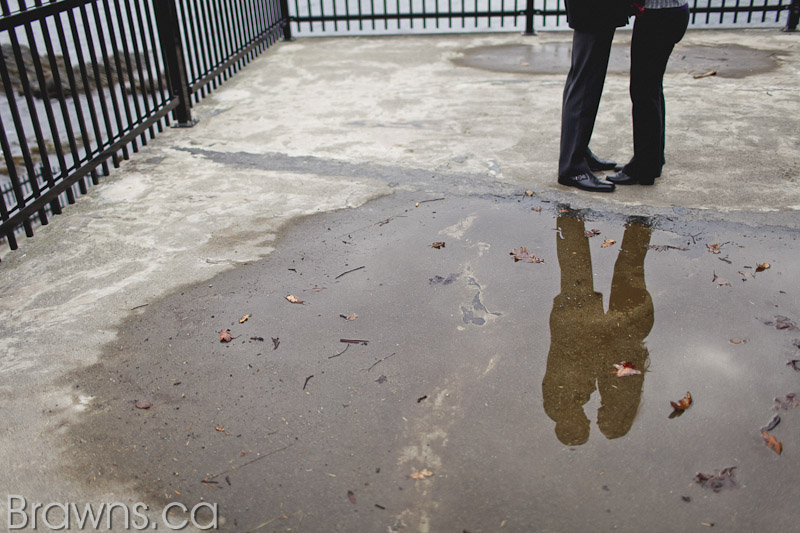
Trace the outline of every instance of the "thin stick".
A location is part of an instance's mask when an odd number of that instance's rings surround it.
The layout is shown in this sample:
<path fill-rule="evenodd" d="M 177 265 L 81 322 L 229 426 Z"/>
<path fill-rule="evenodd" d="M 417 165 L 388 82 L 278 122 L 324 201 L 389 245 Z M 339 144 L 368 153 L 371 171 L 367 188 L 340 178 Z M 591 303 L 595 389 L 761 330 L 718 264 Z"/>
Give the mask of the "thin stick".
<path fill-rule="evenodd" d="M 441 201 L 446 199 L 443 197 L 441 198 L 439 198 L 424 200 L 417 202 L 417 205 L 428 202 Z"/>
<path fill-rule="evenodd" d="M 234 471 L 270 456 L 278 452 L 288 449 L 291 445 L 287 445 L 282 448 L 277 449 L 237 466 L 232 467 L 232 468 L 211 476 L 207 476 L 202 482 L 207 483 L 211 482 L 216 478 L 220 476 Z"/>
<path fill-rule="evenodd" d="M 365 266 L 361 266 L 356 268 L 355 268 L 342 273 L 335 278 L 333 279 L 337 280 L 345 275 L 365 268 Z"/>
<path fill-rule="evenodd" d="M 314 375 L 311 375 L 307 377 L 304 383 L 302 391 L 303 390 L 305 390 L 308 382 L 309 382 L 310 379 L 314 377 Z"/>
<path fill-rule="evenodd" d="M 346 352 L 349 347 L 349 344 L 347 344 L 344 350 L 334 355 L 328 357 L 329 359 L 337 357 L 341 355 Z"/>
<path fill-rule="evenodd" d="M 352 339 L 340 339 L 340 342 L 343 343 L 354 344 L 358 344 L 367 345 L 369 341 L 368 340 Z"/>
<path fill-rule="evenodd" d="M 368 372 L 378 364 L 395 355 L 395 353 L 393 353 L 381 359 L 376 362 L 367 369 Z"/>

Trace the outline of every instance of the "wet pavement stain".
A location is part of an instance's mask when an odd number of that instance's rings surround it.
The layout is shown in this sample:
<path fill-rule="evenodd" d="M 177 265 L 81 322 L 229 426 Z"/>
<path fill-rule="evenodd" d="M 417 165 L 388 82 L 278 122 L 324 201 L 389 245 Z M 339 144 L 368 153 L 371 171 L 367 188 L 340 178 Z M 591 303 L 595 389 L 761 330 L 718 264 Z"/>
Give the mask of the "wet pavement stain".
<path fill-rule="evenodd" d="M 484 46 L 465 49 L 460 56 L 452 60 L 456 65 L 498 72 L 541 74 L 567 74 L 570 65 L 571 43 L 544 43 L 539 45 L 523 45 L 515 44 Z M 672 55 L 666 72 L 680 72 L 700 75 L 715 71 L 715 75 L 728 78 L 741 78 L 751 75 L 772 71 L 779 66 L 778 58 L 783 52 L 779 50 L 763 50 L 734 45 L 723 48 L 698 45 L 683 45 L 679 43 Z M 608 73 L 628 73 L 630 68 L 630 44 L 614 43 L 612 49 L 608 69 Z"/>
<path fill-rule="evenodd" d="M 642 219 L 577 210 L 534 198 L 444 195 L 446 200 L 416 204 L 433 196 L 400 191 L 361 208 L 306 218 L 285 231 L 270 258 L 231 271 L 135 311 L 98 365 L 69 377 L 74 390 L 94 397 L 81 424 L 70 427 L 63 448 L 74 464 L 71 475 L 84 483 L 122 482 L 134 486 L 150 504 L 218 502 L 221 531 L 449 531 L 509 531 L 694 530 L 707 522 L 731 530 L 791 530 L 796 524 L 794 473 L 800 464 L 799 414 L 789 408 L 773 432 L 784 444 L 780 457 L 764 445 L 760 430 L 774 414 L 775 399 L 799 390 L 798 374 L 785 362 L 797 355 L 798 317 L 797 231 L 715 223 L 678 215 Z M 735 466 L 737 489 L 715 494 L 694 481 L 697 473 L 719 472 Z M 670 419 L 671 405 L 689 390 L 695 401 L 682 417 Z M 508 252 L 522 245 L 545 261 L 537 264 L 515 262 Z M 643 374 L 617 378 L 614 363 L 632 362 Z M 219 332 L 229 328 L 233 340 L 220 343 Z M 447 239 L 446 248 L 435 250 L 429 244 Z M 136 409 L 136 400 L 153 404 L 149 409 Z M 755 273 L 757 264 L 766 262 L 771 268 Z M 290 293 L 305 303 L 288 303 Z M 410 478 L 427 468 L 432 475 Z"/>

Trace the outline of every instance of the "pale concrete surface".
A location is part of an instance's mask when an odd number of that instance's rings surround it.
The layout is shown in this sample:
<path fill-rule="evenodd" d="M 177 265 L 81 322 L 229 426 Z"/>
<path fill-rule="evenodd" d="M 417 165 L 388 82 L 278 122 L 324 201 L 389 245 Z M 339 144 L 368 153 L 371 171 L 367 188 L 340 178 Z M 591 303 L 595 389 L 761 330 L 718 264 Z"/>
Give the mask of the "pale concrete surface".
<path fill-rule="evenodd" d="M 164 132 L 98 187 L 13 252 L 2 251 L 0 302 L 4 420 L 0 446 L 4 460 L 0 486 L 31 501 L 139 501 L 132 485 L 117 480 L 89 486 L 63 474 L 69 451 L 65 436 L 92 403 L 64 375 L 96 363 L 106 345 L 117 339 L 121 322 L 166 295 L 268 256 L 283 225 L 301 216 L 357 206 L 396 190 L 512 195 L 530 187 L 540 197 L 609 212 L 666 213 L 676 208 L 715 219 L 733 219 L 797 229 L 800 204 L 800 127 L 797 120 L 800 39 L 795 35 L 769 30 L 691 31 L 680 47 L 709 46 L 721 49 L 733 44 L 773 53 L 774 68 L 745 77 L 726 77 L 723 64 L 717 76 L 695 79 L 689 72 L 671 71 L 665 80 L 668 113 L 667 168 L 656 186 L 621 188 L 612 195 L 593 195 L 555 185 L 561 91 L 565 74 L 506 73 L 459 66 L 455 62 L 468 48 L 521 45 L 533 47 L 570 42 L 570 33 L 549 33 L 534 37 L 506 35 L 332 39 L 310 39 L 276 45 L 194 108 L 196 128 Z M 595 153 L 622 161 L 630 155 L 630 107 L 624 73 L 610 73 L 592 144 Z M 617 43 L 628 43 L 629 33 L 619 32 Z"/>

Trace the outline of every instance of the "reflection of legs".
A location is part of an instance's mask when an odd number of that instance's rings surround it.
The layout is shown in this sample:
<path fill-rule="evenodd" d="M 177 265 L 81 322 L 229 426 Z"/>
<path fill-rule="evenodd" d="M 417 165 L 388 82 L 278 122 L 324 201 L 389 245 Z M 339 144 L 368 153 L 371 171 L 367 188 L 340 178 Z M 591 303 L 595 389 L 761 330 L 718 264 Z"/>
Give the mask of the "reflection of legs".
<path fill-rule="evenodd" d="M 592 271 L 589 245 L 584 233 L 584 223 L 578 220 L 560 216 L 557 223 L 561 233 L 557 237 L 557 252 L 561 273 L 561 293 L 555 298 L 550 318 L 551 343 L 546 370 L 542 385 L 544 411 L 556 422 L 555 433 L 561 442 L 568 445 L 578 445 L 588 441 L 590 424 L 582 408 L 595 389 L 596 376 L 592 362 L 597 353 L 595 329 L 603 317 L 602 295 L 593 291 Z"/>
<path fill-rule="evenodd" d="M 632 363 L 641 370 L 645 370 L 648 353 L 643 341 L 653 327 L 653 305 L 645 283 L 644 262 L 651 234 L 651 228 L 634 222 L 626 227 L 618 258 L 615 264 L 607 318 L 612 340 L 610 349 L 606 354 L 605 366 L 611 368 L 613 364 L 624 360 Z M 601 396 L 601 407 L 598 412 L 598 426 L 608 439 L 617 438 L 627 434 L 637 413 L 643 386 L 644 375 L 621 378 L 611 375 L 599 373 L 598 386 Z"/>
<path fill-rule="evenodd" d="M 571 66 L 564 88 L 562 108 L 561 142 L 558 177 L 566 178 L 590 172 L 586 159 L 587 153 L 599 106 L 605 79 L 614 29 L 597 32 L 574 31 Z"/>

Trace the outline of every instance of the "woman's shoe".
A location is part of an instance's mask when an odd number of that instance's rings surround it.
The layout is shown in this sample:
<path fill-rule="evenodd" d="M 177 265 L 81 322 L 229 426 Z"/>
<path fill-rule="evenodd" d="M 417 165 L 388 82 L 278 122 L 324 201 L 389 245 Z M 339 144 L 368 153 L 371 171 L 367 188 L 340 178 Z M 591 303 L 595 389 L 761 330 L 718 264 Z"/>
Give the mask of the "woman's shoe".
<path fill-rule="evenodd" d="M 631 176 L 625 173 L 624 169 L 606 178 L 607 180 L 616 185 L 633 185 L 637 184 L 642 185 L 653 185 L 656 177 L 644 178 Z"/>

